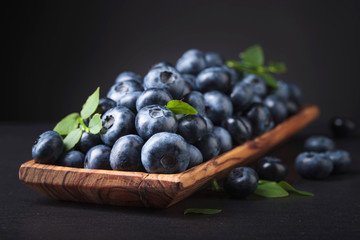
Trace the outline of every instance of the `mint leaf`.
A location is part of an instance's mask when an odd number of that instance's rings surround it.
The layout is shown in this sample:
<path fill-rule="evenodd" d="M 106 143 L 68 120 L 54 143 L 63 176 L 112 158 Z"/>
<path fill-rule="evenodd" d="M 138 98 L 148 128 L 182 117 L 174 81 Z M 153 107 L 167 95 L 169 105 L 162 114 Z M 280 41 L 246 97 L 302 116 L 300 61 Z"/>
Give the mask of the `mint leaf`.
<path fill-rule="evenodd" d="M 99 100 L 99 91 L 100 89 L 99 86 L 93 94 L 89 96 L 87 100 L 83 106 L 81 111 L 80 114 L 83 119 L 86 119 L 90 117 L 96 110 L 98 106 Z"/>
<path fill-rule="evenodd" d="M 184 211 L 184 215 L 189 214 L 216 214 L 221 212 L 223 210 L 219 209 L 213 209 L 197 208 L 189 208 Z"/>
<path fill-rule="evenodd" d="M 260 45 L 255 45 L 253 46 L 248 48 L 242 53 L 241 54 L 241 58 L 245 61 L 246 65 L 253 66 L 259 66 L 263 65 L 264 61 L 264 56 L 263 51 Z"/>
<path fill-rule="evenodd" d="M 178 100 L 171 100 L 173 101 L 169 101 L 165 107 L 172 111 L 175 114 L 196 114 L 198 113 L 195 108 L 192 107 L 192 106 L 185 102 Z"/>
<path fill-rule="evenodd" d="M 262 197 L 269 198 L 274 198 L 285 197 L 289 195 L 289 193 L 281 187 L 275 182 L 263 182 L 265 183 L 258 184 L 257 188 L 254 193 L 255 194 Z"/>
<path fill-rule="evenodd" d="M 80 115 L 77 113 L 72 113 L 68 115 L 59 122 L 56 125 L 53 130 L 57 132 L 61 135 L 66 135 L 70 133 L 70 132 L 78 127 L 78 119 Z"/>
<path fill-rule="evenodd" d="M 287 71 L 286 65 L 283 63 L 282 62 L 278 62 L 270 61 L 269 64 L 268 71 L 273 73 L 277 73 L 278 74 L 283 73 Z"/>
<path fill-rule="evenodd" d="M 82 130 L 79 128 L 72 130 L 64 139 L 63 141 L 65 148 L 66 151 L 68 151 L 72 149 L 79 141 L 80 139 L 82 134 Z"/>
<path fill-rule="evenodd" d="M 90 133 L 94 134 L 98 134 L 102 128 L 102 123 L 101 119 L 100 114 L 95 114 L 92 118 L 89 123 Z"/>
<path fill-rule="evenodd" d="M 288 183 L 285 181 L 279 181 L 281 182 L 277 183 L 279 186 L 288 191 L 290 191 L 296 193 L 300 195 L 307 196 L 314 196 L 314 194 L 309 192 L 298 190 L 293 187 Z"/>
<path fill-rule="evenodd" d="M 277 82 L 273 76 L 271 74 L 267 73 L 260 73 L 256 74 L 258 75 L 263 78 L 263 79 L 267 85 L 274 88 L 278 88 L 278 86 Z"/>
<path fill-rule="evenodd" d="M 223 192 L 223 190 L 219 185 L 216 179 L 214 177 L 212 180 L 211 178 L 210 184 L 211 184 L 208 190 L 215 192 Z"/>

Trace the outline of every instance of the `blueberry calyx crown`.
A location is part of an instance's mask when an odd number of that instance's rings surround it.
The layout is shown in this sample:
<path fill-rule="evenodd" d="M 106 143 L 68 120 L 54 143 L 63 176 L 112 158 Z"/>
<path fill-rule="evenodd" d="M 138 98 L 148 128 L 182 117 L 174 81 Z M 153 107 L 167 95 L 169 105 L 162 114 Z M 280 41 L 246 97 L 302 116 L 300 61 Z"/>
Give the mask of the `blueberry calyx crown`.
<path fill-rule="evenodd" d="M 171 72 L 165 71 L 160 73 L 160 78 L 163 83 L 172 82 L 176 80 L 177 76 Z"/>

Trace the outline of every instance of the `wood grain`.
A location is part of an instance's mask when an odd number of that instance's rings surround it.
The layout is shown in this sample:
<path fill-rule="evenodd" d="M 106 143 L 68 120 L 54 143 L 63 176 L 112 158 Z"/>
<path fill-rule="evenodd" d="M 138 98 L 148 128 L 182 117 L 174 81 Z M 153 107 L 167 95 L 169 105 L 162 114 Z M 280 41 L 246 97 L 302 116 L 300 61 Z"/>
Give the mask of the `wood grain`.
<path fill-rule="evenodd" d="M 248 165 L 274 147 L 287 139 L 300 130 L 316 118 L 319 114 L 319 109 L 315 106 L 309 106 L 303 108 L 299 113 L 282 123 L 272 130 L 202 164 L 192 168 L 184 172 L 176 174 L 150 174 L 142 172 L 131 172 L 121 171 L 84 169 L 64 167 L 52 165 L 39 164 L 31 160 L 21 165 L 19 172 L 19 178 L 23 183 L 36 190 L 55 199 L 104 204 L 131 206 L 139 206 L 161 208 L 166 208 L 182 200 L 203 187 L 214 177 L 219 179 L 225 176 L 229 171 L 235 167 Z"/>

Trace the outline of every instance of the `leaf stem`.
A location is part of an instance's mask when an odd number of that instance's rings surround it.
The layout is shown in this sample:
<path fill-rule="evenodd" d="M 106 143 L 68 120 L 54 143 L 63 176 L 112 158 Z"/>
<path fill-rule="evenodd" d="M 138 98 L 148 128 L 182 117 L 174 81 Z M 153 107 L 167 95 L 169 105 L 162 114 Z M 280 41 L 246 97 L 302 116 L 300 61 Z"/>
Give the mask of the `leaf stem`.
<path fill-rule="evenodd" d="M 86 126 L 85 122 L 84 124 L 84 119 L 81 117 L 80 116 L 78 120 L 81 126 L 81 129 L 86 132 L 89 133 L 90 132 L 90 128 Z"/>

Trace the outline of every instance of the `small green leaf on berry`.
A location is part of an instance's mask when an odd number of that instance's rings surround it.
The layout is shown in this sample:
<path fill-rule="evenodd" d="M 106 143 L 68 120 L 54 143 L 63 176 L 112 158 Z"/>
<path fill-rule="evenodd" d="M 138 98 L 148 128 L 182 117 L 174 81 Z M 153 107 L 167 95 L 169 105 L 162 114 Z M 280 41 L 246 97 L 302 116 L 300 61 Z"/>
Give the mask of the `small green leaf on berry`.
<path fill-rule="evenodd" d="M 197 208 L 189 208 L 184 211 L 184 215 L 189 214 L 208 214 L 206 215 L 212 214 L 216 214 L 221 212 L 223 210 L 219 209 L 213 209 Z"/>
<path fill-rule="evenodd" d="M 61 135 L 66 135 L 70 133 L 73 130 L 77 128 L 79 123 L 78 124 L 79 113 L 72 113 L 68 115 L 59 122 L 57 124 L 54 128 L 53 130 L 57 132 Z"/>
<path fill-rule="evenodd" d="M 79 141 L 82 135 L 82 130 L 79 128 L 73 130 L 64 138 L 63 143 L 64 141 L 65 150 L 68 151 L 72 149 Z"/>
<path fill-rule="evenodd" d="M 94 114 L 89 123 L 90 133 L 94 134 L 98 134 L 102 128 L 102 123 L 101 119 L 100 114 Z"/>
<path fill-rule="evenodd" d="M 173 101 L 169 101 L 165 107 L 172 111 L 173 113 L 177 115 L 178 114 L 196 114 L 198 113 L 195 108 L 194 108 L 189 104 L 185 102 L 178 100 L 171 100 Z"/>
<path fill-rule="evenodd" d="M 96 110 L 98 106 L 99 100 L 99 93 L 100 89 L 99 86 L 93 94 L 89 96 L 87 100 L 83 106 L 81 111 L 80 114 L 83 119 L 86 119 L 90 117 Z"/>

